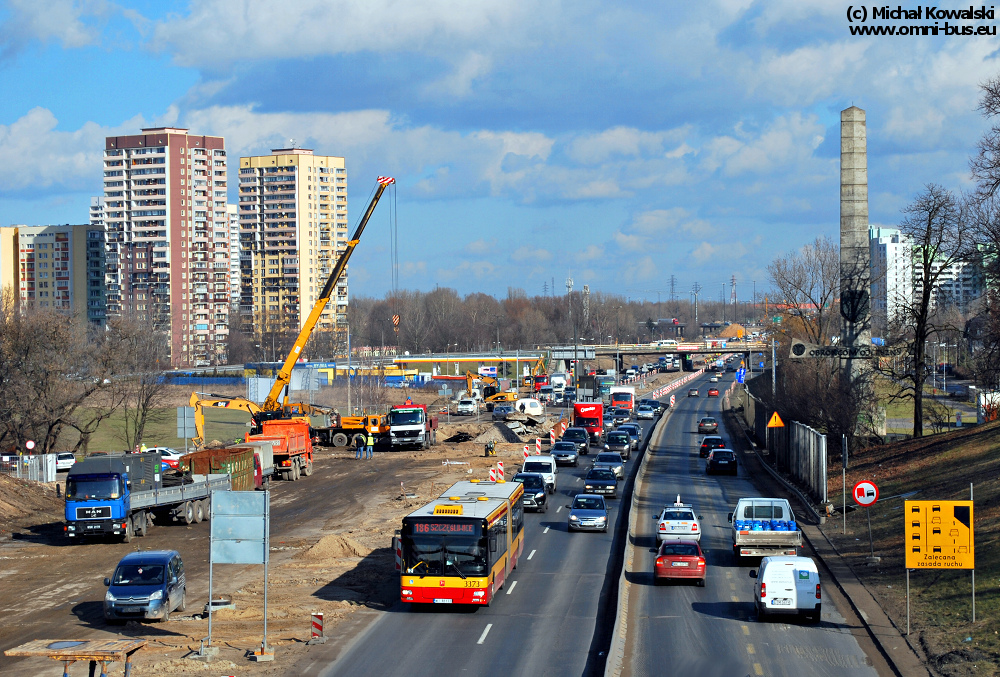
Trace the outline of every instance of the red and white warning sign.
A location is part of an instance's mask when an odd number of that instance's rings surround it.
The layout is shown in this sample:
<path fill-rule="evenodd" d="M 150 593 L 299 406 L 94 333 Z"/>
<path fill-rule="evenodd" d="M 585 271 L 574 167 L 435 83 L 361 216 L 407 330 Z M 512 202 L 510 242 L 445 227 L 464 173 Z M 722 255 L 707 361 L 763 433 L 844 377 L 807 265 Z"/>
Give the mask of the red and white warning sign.
<path fill-rule="evenodd" d="M 504 469 L 502 461 L 497 461 L 497 472 L 498 478 L 501 482 L 505 480 L 504 475 Z"/>
<path fill-rule="evenodd" d="M 854 500 L 857 504 L 863 507 L 869 507 L 877 502 L 878 498 L 878 487 L 871 481 L 860 481 L 854 485 L 852 492 Z"/>
<path fill-rule="evenodd" d="M 670 406 L 673 407 L 674 407 L 676 403 L 676 399 L 675 395 L 671 395 L 670 398 Z"/>

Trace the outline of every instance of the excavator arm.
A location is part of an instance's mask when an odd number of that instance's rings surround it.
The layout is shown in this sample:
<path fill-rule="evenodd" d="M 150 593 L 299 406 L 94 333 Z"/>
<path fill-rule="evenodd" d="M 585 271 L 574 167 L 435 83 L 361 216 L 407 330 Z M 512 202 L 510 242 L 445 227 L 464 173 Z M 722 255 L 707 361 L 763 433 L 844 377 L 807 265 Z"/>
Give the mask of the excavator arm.
<path fill-rule="evenodd" d="M 261 411 L 261 407 L 254 402 L 243 398 L 226 396 L 195 392 L 190 396 L 189 405 L 194 408 L 196 435 L 192 440 L 196 448 L 204 446 L 204 414 L 203 410 L 204 406 L 226 408 L 246 411 L 253 416 Z"/>
<path fill-rule="evenodd" d="M 281 408 L 281 392 L 289 385 L 292 370 L 332 295 L 336 285 L 344 270 L 378 202 L 387 186 L 396 182 L 392 177 L 378 177 L 378 187 L 367 209 L 343 252 L 338 259 L 325 284 L 312 310 L 306 320 L 282 367 L 279 371 L 274 384 L 261 408 L 265 411 L 274 411 Z"/>

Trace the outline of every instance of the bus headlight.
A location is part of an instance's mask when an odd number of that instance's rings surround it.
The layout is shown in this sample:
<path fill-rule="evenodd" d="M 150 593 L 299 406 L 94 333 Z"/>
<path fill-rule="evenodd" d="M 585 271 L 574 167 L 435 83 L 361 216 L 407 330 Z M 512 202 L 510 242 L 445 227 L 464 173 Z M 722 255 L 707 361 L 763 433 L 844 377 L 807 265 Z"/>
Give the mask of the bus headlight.
<path fill-rule="evenodd" d="M 412 591 L 404 589 L 400 591 L 402 595 L 408 595 L 406 596 L 412 595 Z"/>
<path fill-rule="evenodd" d="M 473 596 L 476 597 L 482 597 L 486 594 L 484 590 L 478 590 L 473 592 Z"/>

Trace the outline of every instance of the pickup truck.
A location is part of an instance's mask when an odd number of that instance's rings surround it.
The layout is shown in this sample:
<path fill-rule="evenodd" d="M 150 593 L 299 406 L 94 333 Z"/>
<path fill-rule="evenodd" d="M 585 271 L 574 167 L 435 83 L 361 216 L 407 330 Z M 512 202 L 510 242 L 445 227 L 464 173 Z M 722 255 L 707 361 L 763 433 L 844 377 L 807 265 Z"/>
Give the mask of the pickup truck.
<path fill-rule="evenodd" d="M 802 544 L 802 534 L 798 527 L 788 501 L 780 498 L 740 498 L 737 503 L 735 510 L 728 515 L 728 519 L 732 526 L 732 547 L 735 560 L 739 565 L 743 557 L 757 557 L 777 555 L 798 555 L 798 549 Z"/>
<path fill-rule="evenodd" d="M 210 474 L 164 473 L 160 453 L 91 456 L 73 465 L 67 478 L 65 496 L 65 534 L 78 541 L 87 536 L 115 536 L 129 543 L 135 535 L 144 536 L 154 516 L 171 518 L 185 523 L 200 522 L 208 517 L 210 496 L 213 490 L 231 490 L 232 482 L 230 474 Z"/>

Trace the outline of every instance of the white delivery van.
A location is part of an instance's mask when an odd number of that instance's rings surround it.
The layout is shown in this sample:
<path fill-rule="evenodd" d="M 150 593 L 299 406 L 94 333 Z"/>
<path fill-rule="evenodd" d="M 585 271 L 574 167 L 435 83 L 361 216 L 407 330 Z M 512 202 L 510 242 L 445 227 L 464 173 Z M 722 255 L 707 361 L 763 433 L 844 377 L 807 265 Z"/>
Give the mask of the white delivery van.
<path fill-rule="evenodd" d="M 821 611 L 821 584 L 816 564 L 811 558 L 799 556 L 770 556 L 762 558 L 759 570 L 751 570 L 749 574 L 754 580 L 754 599 L 760 621 L 772 614 L 795 614 L 805 616 L 810 622 L 819 623 Z"/>
<path fill-rule="evenodd" d="M 544 416 L 544 411 L 543 406 L 539 400 L 531 398 L 523 398 L 517 400 L 514 405 L 515 411 L 535 416 Z"/>
<path fill-rule="evenodd" d="M 552 455 L 547 454 L 545 455 L 530 455 L 525 461 L 520 472 L 524 472 L 539 473 L 543 475 L 547 492 L 554 495 L 556 489 L 556 475 L 558 471 L 555 459 Z"/>

